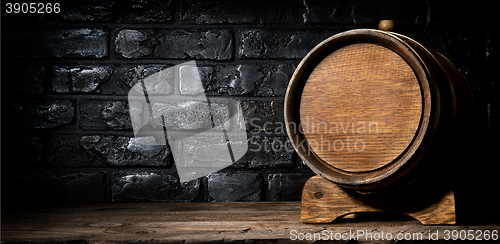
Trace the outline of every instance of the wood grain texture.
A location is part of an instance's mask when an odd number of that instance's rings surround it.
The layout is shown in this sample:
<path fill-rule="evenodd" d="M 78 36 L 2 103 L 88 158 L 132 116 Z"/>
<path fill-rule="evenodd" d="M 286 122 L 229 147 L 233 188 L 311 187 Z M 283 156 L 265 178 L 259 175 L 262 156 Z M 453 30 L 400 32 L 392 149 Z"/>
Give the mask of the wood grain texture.
<path fill-rule="evenodd" d="M 378 26 L 379 30 L 386 31 L 392 31 L 394 29 L 395 25 L 395 24 L 394 20 L 381 20 Z"/>
<path fill-rule="evenodd" d="M 441 197 L 434 199 L 427 197 L 420 197 L 410 194 L 391 194 L 362 195 L 358 193 L 347 191 L 336 184 L 318 176 L 311 177 L 304 187 L 302 198 L 301 219 L 302 223 L 329 223 L 335 220 L 352 213 L 369 212 L 388 212 L 405 214 L 414 218 L 426 225 L 450 225 L 456 223 L 455 206 L 454 194 L 451 191 Z"/>
<path fill-rule="evenodd" d="M 392 191 L 428 176 L 434 171 L 451 167 L 446 160 L 435 160 L 452 152 L 467 137 L 462 137 L 464 131 L 468 131 L 474 116 L 474 103 L 471 91 L 466 81 L 450 61 L 431 49 L 407 37 L 391 32 L 367 29 L 357 29 L 340 33 L 325 40 L 312 49 L 300 63 L 293 75 L 287 89 L 284 113 L 287 133 L 294 148 L 302 160 L 317 174 L 344 187 L 367 193 Z M 443 183 L 447 180 L 443 173 Z"/>
<path fill-rule="evenodd" d="M 306 83 L 302 94 L 300 106 L 300 116 L 302 128 L 306 138 L 311 148 L 319 157 L 332 166 L 345 171 L 356 172 L 375 170 L 388 164 L 401 155 L 413 139 L 419 126 L 422 110 L 422 100 L 419 83 L 411 68 L 398 54 L 383 46 L 366 43 L 361 43 L 343 47 L 330 54 L 317 65 L 310 75 Z"/>
<path fill-rule="evenodd" d="M 423 226 L 418 221 L 410 219 L 395 220 L 377 216 L 370 218 L 352 218 L 327 224 L 305 224 L 300 222 L 300 202 L 246 202 L 202 203 L 179 202 L 175 203 L 129 203 L 95 204 L 61 206 L 36 210 L 26 210 L 15 212 L 2 211 L 1 239 L 3 243 L 110 243 L 193 243 L 246 242 L 267 243 L 265 239 L 272 243 L 313 243 L 313 240 L 295 241 L 290 240 L 292 229 L 300 233 L 317 233 L 325 230 L 340 234 L 362 230 L 372 234 L 390 233 L 395 236 L 399 233 L 421 233 L 424 240 L 429 238 L 428 233 L 439 231 L 439 240 L 445 238 L 443 230 L 461 230 L 465 229 L 500 230 L 500 226 Z M 357 241 L 363 242 L 364 238 Z"/>

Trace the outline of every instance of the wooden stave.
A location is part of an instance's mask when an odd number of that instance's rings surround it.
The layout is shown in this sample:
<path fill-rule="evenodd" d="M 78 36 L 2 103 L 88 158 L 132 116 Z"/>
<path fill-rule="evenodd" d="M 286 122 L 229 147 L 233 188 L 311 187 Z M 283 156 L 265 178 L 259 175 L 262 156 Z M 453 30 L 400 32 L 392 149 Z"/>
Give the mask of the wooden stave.
<path fill-rule="evenodd" d="M 453 133 L 457 116 L 464 117 L 457 107 L 457 100 L 449 73 L 456 73 L 455 77 L 462 77 L 457 83 L 464 83 L 467 90 L 464 94 L 469 98 L 464 104 L 473 103 L 472 95 L 465 79 L 449 60 L 432 49 L 428 48 L 409 38 L 395 33 L 368 29 L 359 29 L 341 33 L 331 37 L 322 42 L 312 49 L 300 63 L 294 73 L 288 86 L 285 101 L 285 122 L 288 135 L 295 149 L 303 161 L 315 172 L 319 175 L 344 187 L 364 192 L 377 192 L 390 190 L 402 187 L 421 177 L 431 168 L 437 168 L 432 163 L 441 150 Z M 291 122 L 300 124 L 300 95 L 309 75 L 319 62 L 331 53 L 341 47 L 359 42 L 367 42 L 381 45 L 394 51 L 402 57 L 414 71 L 420 83 L 424 82 L 429 85 L 421 84 L 424 107 L 422 115 L 421 125 L 414 140 L 403 154 L 395 160 L 382 168 L 368 172 L 356 173 L 333 169 L 314 154 L 301 149 L 301 141 L 305 140 L 304 136 L 290 127 Z M 451 130 L 446 129 L 449 125 Z M 461 126 L 467 124 L 462 122 Z M 407 153 L 411 148 L 411 153 Z"/>
<path fill-rule="evenodd" d="M 459 162 L 464 162 L 454 155 L 458 151 L 466 149 L 466 146 L 461 144 L 472 137 L 472 129 L 463 135 L 458 133 L 467 130 L 475 124 L 475 104 L 472 91 L 466 79 L 458 70 L 452 62 L 438 52 L 405 36 L 395 33 L 390 33 L 402 39 L 411 45 L 428 64 L 432 63 L 430 71 L 436 88 L 438 88 L 440 99 L 435 100 L 439 103 L 440 107 L 435 110 L 438 123 L 435 124 L 437 132 L 433 139 L 428 142 L 428 150 L 422 157 L 418 166 L 423 168 L 418 170 L 414 170 L 413 175 L 409 175 L 407 181 L 397 187 L 400 188 L 414 181 L 419 181 L 418 185 L 426 186 L 429 188 L 439 185 L 443 188 L 450 187 L 451 183 L 452 175 L 456 170 L 452 168 Z"/>

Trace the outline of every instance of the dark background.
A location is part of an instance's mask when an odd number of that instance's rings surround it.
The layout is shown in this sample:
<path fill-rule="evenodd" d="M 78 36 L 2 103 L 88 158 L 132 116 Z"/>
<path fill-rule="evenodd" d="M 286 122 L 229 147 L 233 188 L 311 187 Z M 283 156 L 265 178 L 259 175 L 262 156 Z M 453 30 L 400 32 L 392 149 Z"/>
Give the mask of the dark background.
<path fill-rule="evenodd" d="M 2 2 L 2 88 L 2 142 L 2 210 L 72 203 L 194 201 L 275 201 L 300 200 L 301 189 L 308 177 L 314 175 L 289 148 L 286 132 L 280 129 L 283 119 L 283 102 L 288 82 L 297 65 L 310 49 L 327 37 L 346 30 L 361 28 L 376 28 L 380 19 L 392 19 L 396 21 L 395 31 L 408 36 L 440 52 L 450 59 L 467 78 L 475 96 L 477 109 L 477 124 L 469 126 L 476 138 L 464 142 L 469 156 L 451 163 L 460 172 L 453 175 L 457 182 L 457 207 L 459 223 L 498 223 L 499 171 L 499 104 L 498 11 L 492 1 L 323 1 L 319 0 L 269 1 L 241 1 L 219 0 L 207 1 L 109 0 L 60 1 L 62 11 L 58 14 L 7 14 Z M 170 152 L 163 147 L 141 146 L 134 141 L 128 108 L 127 94 L 131 87 L 149 74 L 187 61 L 196 59 L 208 96 L 229 96 L 240 101 L 247 124 L 250 148 L 263 147 L 271 150 L 248 153 L 234 165 L 221 171 L 185 184 L 180 184 Z M 253 125 L 247 121 L 256 117 L 260 122 Z M 265 122 L 271 122 L 266 131 L 261 128 Z"/>

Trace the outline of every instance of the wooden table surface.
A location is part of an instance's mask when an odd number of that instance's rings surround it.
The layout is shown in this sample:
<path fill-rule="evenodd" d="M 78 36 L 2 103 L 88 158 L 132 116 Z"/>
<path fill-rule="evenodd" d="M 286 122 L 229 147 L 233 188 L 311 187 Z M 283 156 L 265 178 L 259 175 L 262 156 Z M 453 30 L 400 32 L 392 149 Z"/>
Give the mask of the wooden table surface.
<path fill-rule="evenodd" d="M 387 215 L 379 214 L 374 217 L 348 218 L 332 224 L 301 224 L 300 219 L 300 202 L 233 202 L 229 203 L 128 203 L 73 205 L 18 212 L 2 213 L 1 239 L 3 243 L 16 242 L 28 242 L 89 243 L 120 242 L 176 242 L 181 243 L 233 241 L 254 241 L 263 243 L 267 240 L 284 243 L 310 243 L 314 241 L 314 232 L 316 237 L 337 239 L 352 238 L 352 234 L 371 233 L 371 238 L 358 236 L 358 242 L 372 242 L 374 238 L 399 237 L 409 237 L 415 233 L 421 233 L 422 239 L 429 239 L 430 235 L 444 239 L 447 231 L 467 232 L 473 230 L 474 235 L 488 231 L 491 239 L 493 231 L 499 232 L 500 226 L 423 226 L 416 220 L 405 218 L 387 219 Z"/>

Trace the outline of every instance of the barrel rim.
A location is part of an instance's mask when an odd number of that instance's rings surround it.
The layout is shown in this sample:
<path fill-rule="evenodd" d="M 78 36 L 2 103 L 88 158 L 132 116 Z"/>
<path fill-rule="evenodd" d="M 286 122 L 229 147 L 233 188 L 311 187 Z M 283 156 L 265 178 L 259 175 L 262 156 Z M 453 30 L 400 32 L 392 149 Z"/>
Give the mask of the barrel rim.
<path fill-rule="evenodd" d="M 369 29 L 358 29 L 340 33 L 324 40 L 310 51 L 302 60 L 297 67 L 287 88 L 284 105 L 285 121 L 286 129 L 293 146 L 302 160 L 315 172 L 319 175 L 329 180 L 348 187 L 361 188 L 366 185 L 370 185 L 388 178 L 394 177 L 395 173 L 403 168 L 407 168 L 419 161 L 417 160 L 410 160 L 422 142 L 429 127 L 432 134 L 435 130 L 428 126 L 431 122 L 432 105 L 431 88 L 429 84 L 431 79 L 428 72 L 428 68 L 412 47 L 399 37 L 388 32 Z M 300 122 L 300 103 L 302 91 L 309 75 L 319 62 L 334 51 L 342 47 L 356 43 L 369 43 L 381 45 L 395 52 L 403 58 L 412 69 L 416 76 L 420 86 L 423 104 L 420 122 L 419 126 L 412 141 L 403 153 L 397 158 L 386 165 L 374 170 L 362 172 L 351 172 L 338 169 L 328 164 L 318 157 L 310 147 L 305 148 L 304 143 L 308 144 L 304 136 L 296 126 L 292 129 L 290 124 Z"/>

